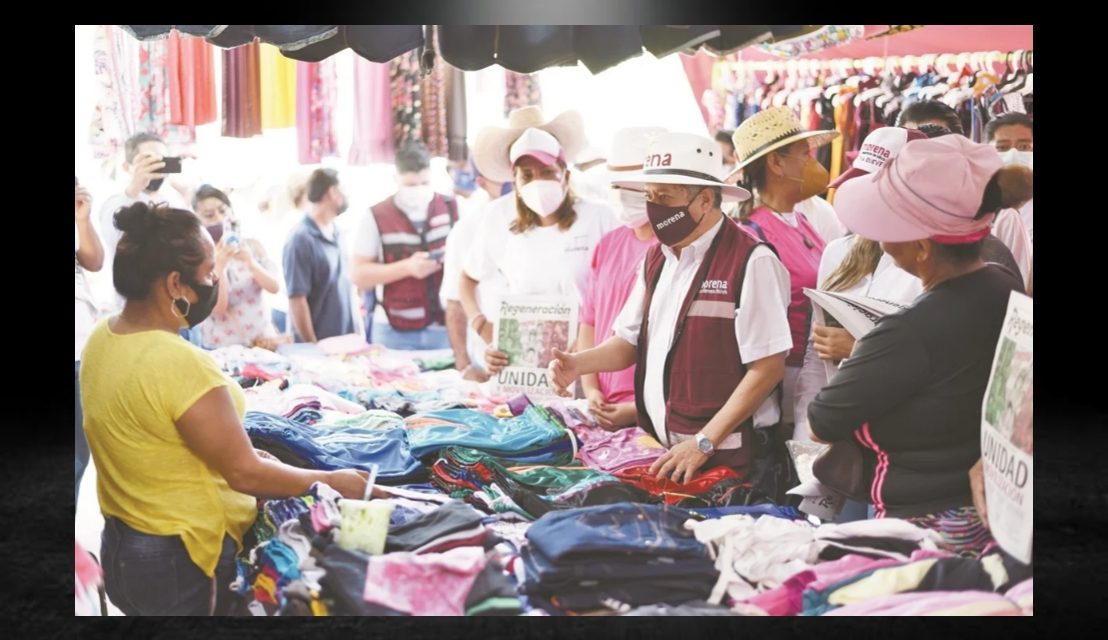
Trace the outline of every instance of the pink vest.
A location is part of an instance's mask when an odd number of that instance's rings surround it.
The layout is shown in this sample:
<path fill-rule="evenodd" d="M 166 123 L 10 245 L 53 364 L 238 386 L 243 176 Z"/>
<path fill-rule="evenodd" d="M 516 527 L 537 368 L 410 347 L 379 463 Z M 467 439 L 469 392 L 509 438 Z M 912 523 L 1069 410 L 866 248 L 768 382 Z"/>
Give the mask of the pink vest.
<path fill-rule="evenodd" d="M 793 348 L 787 357 L 786 364 L 792 367 L 802 366 L 810 329 L 811 302 L 803 293 L 804 288 L 817 288 L 818 270 L 825 243 L 803 214 L 796 214 L 799 225 L 796 229 L 780 219 L 769 208 L 759 207 L 750 216 L 745 226 L 756 236 L 772 245 L 789 273 L 791 290 L 788 319 L 793 341 Z"/>

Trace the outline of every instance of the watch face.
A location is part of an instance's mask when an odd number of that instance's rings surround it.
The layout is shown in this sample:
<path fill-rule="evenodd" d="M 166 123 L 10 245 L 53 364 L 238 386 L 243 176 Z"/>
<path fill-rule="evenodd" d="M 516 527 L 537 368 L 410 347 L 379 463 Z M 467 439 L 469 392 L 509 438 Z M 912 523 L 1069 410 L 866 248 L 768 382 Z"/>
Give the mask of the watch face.
<path fill-rule="evenodd" d="M 698 438 L 698 448 L 701 452 L 706 454 L 712 452 L 712 445 L 710 441 L 706 437 Z"/>

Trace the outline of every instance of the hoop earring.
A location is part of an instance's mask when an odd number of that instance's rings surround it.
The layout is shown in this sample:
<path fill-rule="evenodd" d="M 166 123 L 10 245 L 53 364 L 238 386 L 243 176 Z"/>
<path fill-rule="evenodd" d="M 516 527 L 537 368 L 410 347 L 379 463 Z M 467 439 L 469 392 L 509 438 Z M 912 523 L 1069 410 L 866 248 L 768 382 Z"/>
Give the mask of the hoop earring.
<path fill-rule="evenodd" d="M 177 317 L 181 319 L 185 319 L 191 309 L 191 304 L 184 296 L 171 301 L 171 312 Z M 186 310 L 182 313 L 179 309 L 177 303 L 179 300 L 183 300 L 186 304 Z"/>

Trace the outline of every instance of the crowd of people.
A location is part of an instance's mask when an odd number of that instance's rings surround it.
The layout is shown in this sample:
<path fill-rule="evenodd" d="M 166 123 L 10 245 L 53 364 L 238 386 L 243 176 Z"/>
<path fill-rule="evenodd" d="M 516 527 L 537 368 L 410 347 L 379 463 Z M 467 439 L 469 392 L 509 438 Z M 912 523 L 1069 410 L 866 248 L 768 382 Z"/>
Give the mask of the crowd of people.
<path fill-rule="evenodd" d="M 100 207 L 99 236 L 91 218 L 91 195 L 78 183 L 75 188 L 75 490 L 92 453 L 106 525 L 101 556 L 109 595 L 123 592 L 121 570 L 153 585 L 168 566 L 177 572 L 178 592 L 172 602 L 159 601 L 166 591 L 130 584 L 118 605 L 126 613 L 210 613 L 210 577 L 233 579 L 232 555 L 255 515 L 253 498 L 286 498 L 324 481 L 345 497 L 360 498 L 368 485 L 365 472 L 299 470 L 253 448 L 243 429 L 244 396 L 202 349 L 238 345 L 270 349 L 352 334 L 363 321 L 369 341 L 402 351 L 452 349 L 457 370 L 468 380 L 487 381 L 510 363 L 493 342 L 501 298 L 508 295 L 561 296 L 578 303 L 580 329 L 566 350 L 554 350 L 549 368 L 555 392 L 568 397 L 576 381 L 597 423 L 610 432 L 638 425 L 667 448 L 649 472 L 686 484 L 708 467 L 728 466 L 781 505 L 798 479 L 784 445 L 786 439 L 855 444 L 864 459 L 867 498 L 851 501 L 837 520 L 898 517 L 939 532 L 950 550 L 973 556 L 991 542 L 972 472 L 980 457 L 981 405 L 1010 292 L 1030 289 L 1033 127 L 1028 117 L 1011 113 L 988 124 L 988 145 L 968 141 L 953 110 L 936 101 L 905 108 L 897 125 L 870 132 L 854 165 L 833 183 L 814 153 L 839 133 L 806 130 L 788 108 L 768 108 L 714 139 L 652 126 L 615 131 L 605 162 L 580 162 L 587 144 L 581 117 L 570 111 L 548 119 L 536 106 L 515 111 L 504 125 L 479 132 L 469 162 L 454 168 L 455 194 L 432 189 L 430 155 L 417 144 L 396 151 L 397 191 L 365 213 L 347 252 L 335 222 L 350 206 L 337 170 L 314 170 L 302 185 L 301 218 L 286 238 L 278 266 L 258 238 L 243 237 L 226 192 L 202 184 L 187 199 L 167 184 L 165 142 L 141 133 L 126 142 L 127 187 Z M 815 323 L 807 289 L 860 294 L 905 305 L 857 341 L 843 328 Z M 119 300 L 103 318 L 84 274 L 108 268 Z M 276 325 L 264 294 L 288 297 L 287 326 Z M 581 197 L 599 184 L 607 200 Z"/>

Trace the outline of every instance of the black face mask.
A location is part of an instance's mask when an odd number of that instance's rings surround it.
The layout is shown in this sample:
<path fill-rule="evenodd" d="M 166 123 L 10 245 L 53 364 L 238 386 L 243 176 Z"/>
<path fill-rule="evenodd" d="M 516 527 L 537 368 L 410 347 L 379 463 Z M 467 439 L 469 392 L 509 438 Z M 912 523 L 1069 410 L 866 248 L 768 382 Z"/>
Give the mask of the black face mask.
<path fill-rule="evenodd" d="M 190 329 L 201 323 L 209 317 L 217 303 L 220 283 L 217 279 L 213 285 L 204 285 L 192 283 L 187 283 L 197 293 L 198 301 L 190 304 L 188 300 L 182 297 L 174 300 L 175 305 L 188 324 Z"/>
<path fill-rule="evenodd" d="M 164 182 L 165 178 L 160 178 L 151 180 L 145 190 L 150 193 L 154 193 L 158 191 L 161 187 Z"/>

